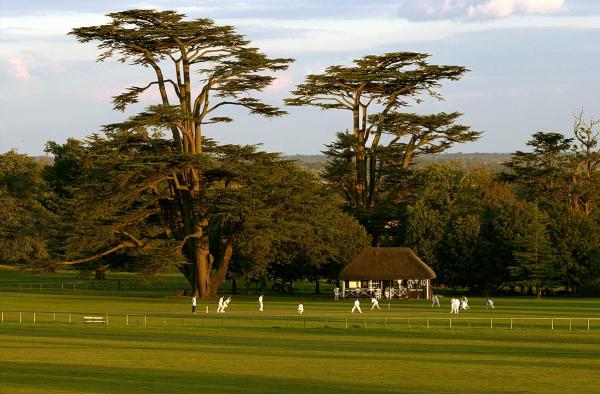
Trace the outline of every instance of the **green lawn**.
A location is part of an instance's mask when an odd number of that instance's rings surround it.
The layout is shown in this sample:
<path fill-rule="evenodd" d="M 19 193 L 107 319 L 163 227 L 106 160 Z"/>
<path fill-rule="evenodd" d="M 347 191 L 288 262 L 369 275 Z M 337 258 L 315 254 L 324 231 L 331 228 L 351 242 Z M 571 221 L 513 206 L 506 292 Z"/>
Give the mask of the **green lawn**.
<path fill-rule="evenodd" d="M 586 318 L 600 318 L 600 299 L 564 299 L 496 298 L 496 311 L 485 311 L 483 298 L 471 298 L 471 310 L 453 318 L 452 329 L 448 328 L 449 308 L 447 297 L 442 301 L 443 308 L 433 310 L 427 301 L 402 301 L 382 302 L 382 312 L 369 312 L 368 299 L 363 302 L 363 315 L 350 315 L 352 300 L 337 302 L 314 299 L 306 295 L 265 296 L 265 312 L 259 314 L 256 296 L 235 296 L 226 314 L 215 315 L 216 301 L 199 302 L 200 315 L 191 316 L 189 298 L 155 295 L 142 297 L 126 292 L 124 297 L 112 292 L 89 291 L 84 294 L 72 293 L 51 294 L 0 292 L 0 311 L 4 312 L 5 322 L 0 325 L 0 392 L 214 392 L 369 392 L 380 391 L 403 392 L 597 392 L 600 388 L 600 321 L 592 320 L 590 332 L 586 326 Z M 82 315 L 109 314 L 109 326 L 83 325 Z M 555 330 L 550 329 L 550 317 L 576 318 L 569 332 L 568 320 L 555 321 Z M 307 313 L 301 318 L 295 312 L 296 303 L 303 301 Z M 509 317 L 539 318 L 515 321 L 512 331 L 508 325 Z M 490 316 L 494 319 L 493 329 L 489 327 Z M 31 320 L 36 311 L 36 324 Z M 20 311 L 22 323 L 17 322 Z"/>
<path fill-rule="evenodd" d="M 11 326 L 0 329 L 0 392 L 163 392 L 279 392 L 283 391 L 356 392 L 390 391 L 397 392 L 595 392 L 600 381 L 597 372 L 600 367 L 600 334 L 584 332 L 498 331 L 437 330 L 433 331 L 414 330 L 398 331 L 351 329 L 209 329 L 179 328 L 157 329 L 85 327 Z"/>

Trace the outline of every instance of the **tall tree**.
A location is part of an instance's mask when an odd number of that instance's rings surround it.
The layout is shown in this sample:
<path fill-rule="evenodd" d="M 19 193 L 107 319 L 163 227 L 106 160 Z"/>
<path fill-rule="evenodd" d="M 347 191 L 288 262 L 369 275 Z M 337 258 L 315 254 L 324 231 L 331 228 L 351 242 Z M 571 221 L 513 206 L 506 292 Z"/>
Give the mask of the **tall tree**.
<path fill-rule="evenodd" d="M 285 112 L 252 96 L 266 87 L 274 80 L 273 72 L 286 69 L 292 59 L 270 58 L 255 48 L 231 26 L 219 26 L 209 19 L 186 20 L 184 15 L 173 11 L 131 10 L 108 14 L 111 22 L 105 25 L 76 28 L 71 33 L 82 43 L 97 41 L 101 53 L 97 60 L 103 61 L 114 56 L 121 62 L 152 69 L 156 77 L 143 86 L 132 86 L 112 100 L 115 108 L 122 111 L 130 104 L 137 102 L 141 94 L 151 88 L 158 88 L 162 101 L 124 122 L 105 126 L 105 132 L 138 130 L 149 127 L 170 129 L 173 140 L 172 155 L 191 156 L 184 160 L 174 159 L 180 166 L 165 166 L 170 170 L 154 182 L 142 184 L 154 197 L 160 210 L 165 238 L 179 241 L 189 263 L 181 270 L 192 285 L 193 292 L 204 298 L 213 294 L 223 277 L 222 270 L 226 271 L 232 253 L 231 243 L 226 232 L 220 233 L 221 242 L 211 242 L 211 233 L 215 228 L 211 227 L 203 194 L 207 183 L 206 174 L 200 163 L 205 152 L 203 128 L 208 124 L 233 121 L 230 117 L 218 113 L 228 106 L 243 106 L 253 114 L 269 117 L 281 115 Z M 145 243 L 128 232 L 107 229 L 119 248 L 142 248 Z M 159 198 L 156 183 L 166 180 L 169 196 Z M 214 260 L 221 260 L 221 268 L 211 275 Z"/>
<path fill-rule="evenodd" d="M 185 240 L 181 240 L 182 234 L 167 234 L 166 228 L 177 228 L 167 221 L 184 221 L 182 217 L 163 211 L 171 208 L 170 174 L 183 166 L 198 168 L 204 180 L 202 195 L 191 203 L 202 204 L 205 213 L 209 247 L 213 256 L 209 268 L 213 273 L 209 295 L 214 295 L 230 268 L 247 279 L 263 279 L 278 264 L 294 275 L 282 275 L 287 280 L 329 273 L 332 267 L 341 267 L 370 242 L 364 228 L 338 208 L 339 197 L 326 192 L 315 178 L 277 155 L 256 151 L 254 147 L 219 146 L 205 139 L 204 154 L 201 158 L 187 155 L 173 155 L 171 141 L 140 131 L 136 133 L 128 132 L 108 133 L 107 138 L 94 137 L 78 144 L 85 152 L 75 166 L 82 170 L 76 186 L 69 187 L 73 195 L 63 209 L 63 220 L 69 227 L 64 254 L 70 265 L 82 265 L 100 272 L 113 267 L 120 268 L 125 260 L 110 256 L 117 254 L 127 257 L 127 268 L 149 275 L 175 266 L 188 276 L 191 265 L 185 254 Z M 59 156 L 55 162 L 62 168 L 65 160 Z M 69 152 L 64 147 L 55 152 Z M 75 257 L 89 256 L 80 260 Z"/>
<path fill-rule="evenodd" d="M 577 211 L 569 209 L 563 209 L 558 212 L 552 212 L 550 219 L 550 237 L 556 250 L 560 281 L 571 294 L 588 295 L 598 294 L 597 284 L 600 283 L 600 223 L 589 214 L 582 211 Z"/>
<path fill-rule="evenodd" d="M 352 117 L 351 137 L 340 138 L 336 143 L 345 146 L 341 161 L 347 173 L 349 163 L 346 151 L 352 152 L 352 174 L 344 173 L 343 181 L 352 180 L 352 185 L 340 185 L 345 190 L 350 206 L 359 210 L 368 210 L 376 207 L 378 191 L 381 185 L 381 175 L 380 166 L 386 164 L 382 155 L 393 147 L 405 148 L 407 161 L 418 147 L 427 150 L 426 145 L 433 150 L 433 141 L 438 140 L 438 150 L 455 142 L 462 142 L 476 139 L 479 134 L 469 131 L 465 126 L 455 127 L 449 126 L 459 114 L 444 114 L 421 117 L 417 115 L 398 114 L 397 111 L 408 104 L 410 99 L 420 103 L 422 92 L 437 98 L 442 98 L 435 90 L 443 80 L 457 80 L 468 70 L 464 67 L 431 65 L 427 61 L 429 54 L 407 52 L 395 52 L 382 55 L 369 55 L 354 61 L 354 66 L 330 66 L 321 74 L 308 75 L 304 83 L 291 93 L 296 97 L 285 99 L 286 105 L 313 106 L 323 109 L 338 109 L 348 111 Z M 391 142 L 386 146 L 384 136 L 387 132 L 392 134 Z M 402 123 L 410 118 L 413 122 L 408 130 Z M 331 175 L 340 167 L 328 169 Z M 402 141 L 403 136 L 409 141 Z"/>
<path fill-rule="evenodd" d="M 48 259 L 47 241 L 46 234 L 51 216 L 45 205 L 51 197 L 46 184 L 41 175 L 41 166 L 32 158 L 12 151 L 0 155 L 0 262 L 22 263 L 26 262 L 38 265 Z"/>
<path fill-rule="evenodd" d="M 503 174 L 504 178 L 521 186 L 520 192 L 528 201 L 539 201 L 542 208 L 551 206 L 565 197 L 569 195 L 570 159 L 568 153 L 572 146 L 573 138 L 566 138 L 563 134 L 554 132 L 536 132 L 526 144 L 532 148 L 531 152 L 518 151 L 514 153 L 513 158 L 504 165 L 510 170 Z"/>
<path fill-rule="evenodd" d="M 589 284 L 592 280 L 598 247 L 598 238 L 593 236 L 599 223 L 597 205 L 600 198 L 600 152 L 598 148 L 598 121 L 593 119 L 586 121 L 582 112 L 574 117 L 573 138 L 569 138 L 559 133 L 535 133 L 527 144 L 533 148 L 531 152 L 516 152 L 512 160 L 505 164 L 508 170 L 503 176 L 515 183 L 520 194 L 527 200 L 539 203 L 540 207 L 548 214 L 551 243 L 557 246 L 556 258 L 559 268 L 560 280 L 570 292 L 591 292 Z"/>
<path fill-rule="evenodd" d="M 510 268 L 514 283 L 526 284 L 534 288 L 538 298 L 541 298 L 541 291 L 544 286 L 555 283 L 558 276 L 556 253 L 551 244 L 550 238 L 548 234 L 547 219 L 538 210 L 536 205 L 533 210 L 533 219 L 524 233 L 519 235 L 515 241 L 513 254 L 516 264 Z"/>
<path fill-rule="evenodd" d="M 468 171 L 457 166 L 431 165 L 419 171 L 418 177 L 418 188 L 402 219 L 388 223 L 386 231 L 381 238 L 381 243 L 385 245 L 409 245 L 436 271 L 438 283 L 454 287 L 463 286 L 475 291 L 485 292 L 502 284 L 508 279 L 508 266 L 513 260 L 513 241 L 515 233 L 522 234 L 522 203 L 515 202 L 511 189 L 507 184 L 498 181 L 495 175 L 485 168 L 478 168 Z"/>
<path fill-rule="evenodd" d="M 575 164 L 572 177 L 572 184 L 571 203 L 574 210 L 586 213 L 591 213 L 596 207 L 598 200 L 600 200 L 600 150 L 599 141 L 600 131 L 598 127 L 600 126 L 600 119 L 592 119 L 585 121 L 583 110 L 577 116 L 576 114 L 573 129 L 574 138 L 578 146 L 576 146 Z"/>

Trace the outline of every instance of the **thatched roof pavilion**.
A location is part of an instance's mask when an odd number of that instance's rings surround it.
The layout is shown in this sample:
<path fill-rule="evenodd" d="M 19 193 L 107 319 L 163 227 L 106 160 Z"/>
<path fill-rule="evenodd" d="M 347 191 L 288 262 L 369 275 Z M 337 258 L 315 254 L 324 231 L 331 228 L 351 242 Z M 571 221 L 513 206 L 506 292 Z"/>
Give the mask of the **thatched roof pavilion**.
<path fill-rule="evenodd" d="M 349 264 L 341 271 L 340 278 L 344 280 L 344 296 L 346 288 L 351 289 L 350 294 L 358 296 L 365 296 L 380 292 L 387 291 L 402 298 L 431 298 L 430 280 L 437 278 L 435 272 L 416 255 L 410 248 L 400 247 L 371 247 L 365 249 Z"/>
<path fill-rule="evenodd" d="M 371 247 L 365 249 L 349 264 L 342 270 L 340 275 L 341 279 L 354 280 L 358 280 L 369 278 L 383 280 L 392 280 L 401 278 L 422 279 L 435 279 L 436 275 L 434 271 L 417 256 L 410 248 L 402 247 Z"/>

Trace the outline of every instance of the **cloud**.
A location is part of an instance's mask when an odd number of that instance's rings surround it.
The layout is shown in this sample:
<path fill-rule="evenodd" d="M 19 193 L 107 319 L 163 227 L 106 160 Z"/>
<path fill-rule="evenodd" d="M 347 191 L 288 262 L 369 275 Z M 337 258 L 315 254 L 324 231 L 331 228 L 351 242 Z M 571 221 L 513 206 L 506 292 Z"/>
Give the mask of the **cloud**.
<path fill-rule="evenodd" d="M 270 92 L 274 92 L 287 91 L 294 83 L 295 78 L 293 74 L 287 72 L 276 76 L 275 80 L 268 86 L 263 91 Z"/>
<path fill-rule="evenodd" d="M 92 13 L 70 12 L 54 13 L 11 15 L 0 15 L 0 31 L 3 35 L 4 40 L 8 39 L 56 36 L 63 36 L 69 32 L 73 27 L 102 24 L 107 22 L 108 18 L 101 14 Z"/>
<path fill-rule="evenodd" d="M 18 58 L 9 58 L 8 60 L 9 66 L 9 70 L 12 76 L 18 79 L 25 80 L 29 80 L 34 79 L 29 69 L 23 60 Z"/>
<path fill-rule="evenodd" d="M 520 13 L 529 14 L 541 14 L 562 11 L 565 5 L 563 0 L 488 0 L 482 4 L 472 5 L 468 7 L 467 12 L 469 17 L 480 18 L 501 18 Z"/>
<path fill-rule="evenodd" d="M 413 20 L 436 20 L 451 19 L 474 20 L 502 18 L 513 15 L 532 14 L 543 14 L 559 12 L 565 10 L 565 0 L 406 0 L 401 3 L 399 11 L 399 16 L 406 19 Z"/>
<path fill-rule="evenodd" d="M 371 50 L 376 51 L 382 48 L 393 48 L 402 43 L 411 43 L 442 40 L 461 34 L 470 34 L 487 31 L 514 29 L 533 29 L 537 28 L 556 29 L 600 29 L 600 17 L 592 15 L 588 16 L 568 16 L 542 15 L 534 17 L 523 15 L 516 15 L 510 18 L 488 18 L 477 23 L 464 23 L 452 20 L 430 20 L 423 22 L 409 21 L 397 18 L 359 19 L 337 19 L 333 18 L 309 19 L 221 19 L 216 22 L 236 26 L 241 33 L 253 32 L 262 26 L 268 26 L 278 33 L 273 36 L 262 33 L 256 38 L 248 34 L 254 45 L 271 54 L 300 58 L 302 53 L 338 53 Z M 360 29 L 355 28 L 360 23 Z"/>

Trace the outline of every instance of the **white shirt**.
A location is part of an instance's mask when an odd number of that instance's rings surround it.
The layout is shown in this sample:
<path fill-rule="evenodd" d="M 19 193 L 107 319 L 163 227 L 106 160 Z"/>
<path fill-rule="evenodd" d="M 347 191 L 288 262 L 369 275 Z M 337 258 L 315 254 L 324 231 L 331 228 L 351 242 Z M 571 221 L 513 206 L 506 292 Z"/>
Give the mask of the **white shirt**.
<path fill-rule="evenodd" d="M 196 306 L 196 297 L 194 297 L 196 296 L 192 297 L 192 305 L 195 306 Z"/>

